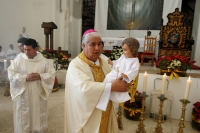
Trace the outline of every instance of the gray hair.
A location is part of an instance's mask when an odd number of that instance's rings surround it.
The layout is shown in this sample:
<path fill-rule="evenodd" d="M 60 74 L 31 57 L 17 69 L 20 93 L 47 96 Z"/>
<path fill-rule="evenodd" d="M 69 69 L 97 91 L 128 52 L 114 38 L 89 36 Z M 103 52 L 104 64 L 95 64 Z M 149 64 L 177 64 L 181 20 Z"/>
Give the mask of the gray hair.
<path fill-rule="evenodd" d="M 90 33 L 89 33 L 83 36 L 82 39 L 82 45 L 83 43 L 86 44 L 88 43 L 90 38 L 93 37 L 97 37 L 101 38 L 101 35 L 97 32 L 92 32 Z"/>
<path fill-rule="evenodd" d="M 127 44 L 129 47 L 134 57 L 135 55 L 135 58 L 138 54 L 138 50 L 140 46 L 139 41 L 137 39 L 133 38 L 127 38 L 124 40 L 123 41 L 121 44 L 122 47 L 124 44 Z"/>

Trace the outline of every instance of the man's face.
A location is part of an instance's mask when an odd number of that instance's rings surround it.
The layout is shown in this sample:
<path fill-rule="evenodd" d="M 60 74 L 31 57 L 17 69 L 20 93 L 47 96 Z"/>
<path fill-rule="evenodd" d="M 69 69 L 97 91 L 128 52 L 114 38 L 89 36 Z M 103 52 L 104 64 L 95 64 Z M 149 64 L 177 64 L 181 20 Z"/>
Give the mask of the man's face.
<path fill-rule="evenodd" d="M 37 54 L 37 52 L 38 48 L 34 48 L 36 49 L 32 48 L 32 46 L 30 46 L 24 45 L 24 51 L 27 56 L 29 59 L 33 59 Z"/>
<path fill-rule="evenodd" d="M 98 58 L 102 52 L 103 49 L 102 44 L 101 38 L 97 37 L 92 37 L 88 40 L 90 41 L 86 44 L 82 44 L 83 48 L 83 51 L 87 58 L 90 60 L 95 62 Z"/>
<path fill-rule="evenodd" d="M 23 43 L 18 43 L 18 47 L 21 52 L 24 53 L 24 45 L 21 44 Z"/>

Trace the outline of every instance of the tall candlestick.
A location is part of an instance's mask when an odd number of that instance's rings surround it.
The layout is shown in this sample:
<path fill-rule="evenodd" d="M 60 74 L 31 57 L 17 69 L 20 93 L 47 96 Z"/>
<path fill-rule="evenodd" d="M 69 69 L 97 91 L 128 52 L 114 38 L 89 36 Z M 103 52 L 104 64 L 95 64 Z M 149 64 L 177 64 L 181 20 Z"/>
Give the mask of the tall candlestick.
<path fill-rule="evenodd" d="M 166 80 L 167 76 L 165 72 L 162 79 L 162 85 L 161 94 L 165 94 L 166 84 Z"/>
<path fill-rule="evenodd" d="M 8 69 L 7 68 L 7 60 L 4 60 L 4 70 Z"/>
<path fill-rule="evenodd" d="M 145 70 L 143 81 L 143 92 L 146 92 L 147 84 L 147 77 L 148 75 Z"/>
<path fill-rule="evenodd" d="M 188 98 L 190 88 L 192 80 L 191 82 L 190 77 L 190 75 L 187 81 L 185 92 L 184 99 L 187 100 Z"/>

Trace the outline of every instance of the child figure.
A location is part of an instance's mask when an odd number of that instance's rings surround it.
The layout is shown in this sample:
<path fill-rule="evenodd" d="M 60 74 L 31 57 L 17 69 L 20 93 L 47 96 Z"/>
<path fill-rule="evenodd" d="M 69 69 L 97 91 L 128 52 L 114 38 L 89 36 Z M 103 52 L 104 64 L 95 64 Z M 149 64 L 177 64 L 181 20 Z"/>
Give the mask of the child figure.
<path fill-rule="evenodd" d="M 138 74 L 139 68 L 139 61 L 137 57 L 139 46 L 139 41 L 133 38 L 127 38 L 122 42 L 121 46 L 122 46 L 123 53 L 119 59 L 115 61 L 113 61 L 109 60 L 108 62 L 113 68 L 113 70 L 108 74 L 106 76 L 104 80 L 104 82 L 109 83 L 114 82 L 112 81 L 121 76 L 122 76 L 124 81 L 125 81 L 128 83 L 135 79 Z M 119 103 L 124 102 L 130 99 L 128 92 L 111 92 L 110 96 L 110 100 L 115 101 L 113 102 Z M 128 91 L 128 88 L 127 89 Z"/>

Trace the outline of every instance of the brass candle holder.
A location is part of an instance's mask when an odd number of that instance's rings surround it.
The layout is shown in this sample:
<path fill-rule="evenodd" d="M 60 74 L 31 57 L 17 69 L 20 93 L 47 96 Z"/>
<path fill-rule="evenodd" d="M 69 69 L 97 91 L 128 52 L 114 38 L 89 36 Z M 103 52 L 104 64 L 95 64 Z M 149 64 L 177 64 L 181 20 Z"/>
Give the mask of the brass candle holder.
<path fill-rule="evenodd" d="M 146 96 L 147 97 L 149 96 L 145 94 L 147 93 L 145 92 L 143 92 L 141 96 L 142 98 L 142 108 L 139 120 L 140 120 L 140 121 L 138 125 L 138 130 L 137 128 L 136 133 L 146 133 L 146 131 L 144 127 L 145 127 L 144 122 L 143 124 L 144 119 L 145 105 Z"/>
<path fill-rule="evenodd" d="M 162 121 L 163 117 L 162 113 L 162 109 L 164 101 L 164 100 L 168 99 L 163 95 L 165 94 L 161 94 L 161 96 L 157 98 L 160 99 L 160 107 L 158 116 L 157 125 L 155 129 L 155 132 L 153 133 L 164 133 L 162 132 L 163 128 L 161 126 Z"/>
<path fill-rule="evenodd" d="M 186 99 L 181 99 L 180 102 L 182 102 L 182 112 L 179 124 L 179 128 L 177 133 L 184 133 L 183 130 L 183 128 L 185 128 L 184 122 L 185 118 L 185 112 L 187 104 L 191 102 Z"/>

